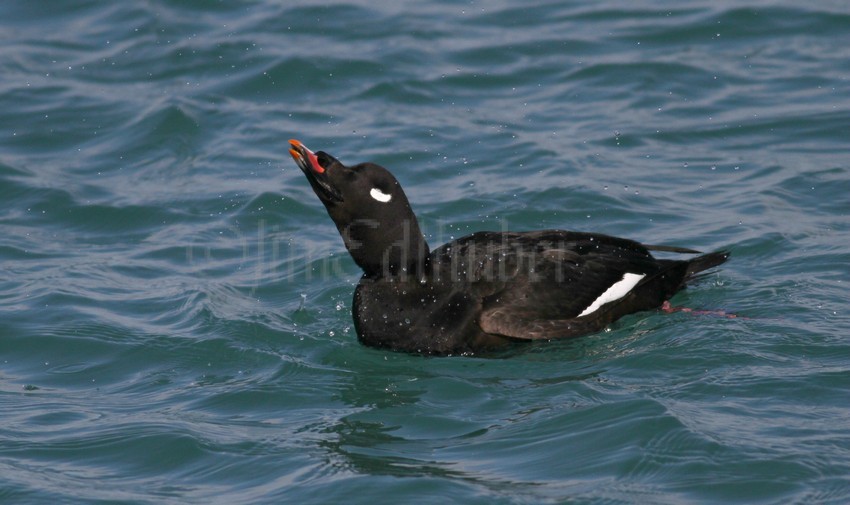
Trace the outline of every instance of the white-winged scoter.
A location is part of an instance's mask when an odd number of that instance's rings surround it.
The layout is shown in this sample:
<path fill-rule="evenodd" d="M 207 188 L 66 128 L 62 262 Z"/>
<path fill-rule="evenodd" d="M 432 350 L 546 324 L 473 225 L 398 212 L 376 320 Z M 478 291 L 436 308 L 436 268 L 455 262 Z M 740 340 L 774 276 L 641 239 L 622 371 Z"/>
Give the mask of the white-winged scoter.
<path fill-rule="evenodd" d="M 314 153 L 297 140 L 290 140 L 291 154 L 336 225 L 352 258 L 365 271 L 354 292 L 353 317 L 358 339 L 366 345 L 414 353 L 442 355 L 474 353 L 499 349 L 520 341 L 576 337 L 596 332 L 626 314 L 658 308 L 698 273 L 723 263 L 730 256 L 726 250 L 704 254 L 686 260 L 654 259 L 649 250 L 693 254 L 699 251 L 674 247 L 645 245 L 631 240 L 602 234 L 552 230 L 525 232 L 478 232 L 452 241 L 432 251 L 426 243 L 407 198 L 396 178 L 386 169 L 370 162 L 348 167 L 324 151 Z"/>

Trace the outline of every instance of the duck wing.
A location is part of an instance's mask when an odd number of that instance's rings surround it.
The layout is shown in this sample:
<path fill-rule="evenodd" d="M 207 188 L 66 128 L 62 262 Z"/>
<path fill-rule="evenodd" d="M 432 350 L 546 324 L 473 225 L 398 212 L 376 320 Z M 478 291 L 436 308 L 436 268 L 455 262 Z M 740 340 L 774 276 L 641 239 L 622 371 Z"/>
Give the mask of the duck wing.
<path fill-rule="evenodd" d="M 459 259 L 454 260 L 457 272 L 468 274 L 480 304 L 478 323 L 483 332 L 523 340 L 563 338 L 582 335 L 600 330 L 614 320 L 626 314 L 658 307 L 682 286 L 688 272 L 688 260 L 657 260 L 649 253 L 649 247 L 630 240 L 599 234 L 547 230 L 527 233 L 475 234 L 450 245 Z M 664 247 L 671 252 L 692 252 Z"/>

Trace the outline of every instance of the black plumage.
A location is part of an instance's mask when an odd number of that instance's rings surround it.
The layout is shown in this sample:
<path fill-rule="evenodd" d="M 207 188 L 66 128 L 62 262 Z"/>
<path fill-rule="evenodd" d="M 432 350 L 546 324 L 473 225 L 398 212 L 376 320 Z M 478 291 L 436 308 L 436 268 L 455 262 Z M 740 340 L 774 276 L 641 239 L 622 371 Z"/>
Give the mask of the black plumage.
<path fill-rule="evenodd" d="M 452 241 L 431 252 L 399 182 L 383 167 L 369 163 L 347 167 L 325 152 L 314 153 L 293 139 L 290 151 L 334 221 L 353 259 L 365 271 L 354 293 L 353 316 L 359 340 L 367 345 L 423 354 L 473 353 L 501 348 L 514 342 L 574 337 L 598 331 L 625 314 L 658 308 L 698 273 L 723 263 L 730 255 L 724 251 L 700 255 L 685 260 L 655 259 L 650 251 L 696 254 L 694 250 L 662 246 L 647 246 L 631 240 L 601 234 L 551 230 L 527 232 L 479 232 Z"/>

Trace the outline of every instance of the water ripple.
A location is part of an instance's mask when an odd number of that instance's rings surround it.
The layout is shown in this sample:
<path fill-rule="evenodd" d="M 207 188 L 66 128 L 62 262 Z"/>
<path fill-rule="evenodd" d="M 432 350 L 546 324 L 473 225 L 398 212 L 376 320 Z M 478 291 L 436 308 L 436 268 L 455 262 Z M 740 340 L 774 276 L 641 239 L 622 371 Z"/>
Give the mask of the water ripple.
<path fill-rule="evenodd" d="M 0 143 L 0 351 L 0 501 L 260 502 L 409 501 L 428 496 L 471 503 L 653 502 L 843 502 L 849 497 L 846 408 L 848 243 L 847 76 L 850 69 L 845 33 L 850 13 L 841 1 L 802 6 L 781 3 L 571 4 L 565 2 L 379 5 L 374 2 L 211 4 L 165 0 L 151 3 L 8 3 L 1 6 L 0 115 L 5 126 Z M 733 260 L 672 300 L 674 304 L 737 314 L 734 319 L 684 313 L 634 315 L 587 339 L 530 345 L 485 358 L 426 359 L 366 348 L 357 343 L 350 312 L 352 291 L 360 274 L 324 210 L 285 150 L 293 136 L 350 164 L 375 160 L 400 178 L 432 246 L 477 230 L 561 228 L 595 231 L 708 250 L 731 246 Z"/>

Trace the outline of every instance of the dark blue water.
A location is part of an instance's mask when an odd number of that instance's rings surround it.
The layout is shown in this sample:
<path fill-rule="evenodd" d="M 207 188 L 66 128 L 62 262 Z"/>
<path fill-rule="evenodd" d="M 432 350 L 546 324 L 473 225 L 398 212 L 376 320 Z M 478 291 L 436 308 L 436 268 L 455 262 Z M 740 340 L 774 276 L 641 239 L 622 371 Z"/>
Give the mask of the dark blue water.
<path fill-rule="evenodd" d="M 850 501 L 850 44 L 850 6 L 840 1 L 808 2 L 438 2 L 160 2 L 5 2 L 0 13 L 0 503 L 845 503 Z M 737 318 L 648 312 L 627 317 L 598 334 L 571 341 L 534 344 L 502 357 L 425 358 L 370 349 L 357 344 L 350 313 L 351 295 L 359 274 L 329 218 L 286 151 L 291 137 L 350 163 L 371 160 L 391 168 L 403 185 L 433 246 L 476 230 L 576 229 L 707 250 L 731 248 L 731 262 L 672 300 L 675 305 L 733 313 Z"/>

